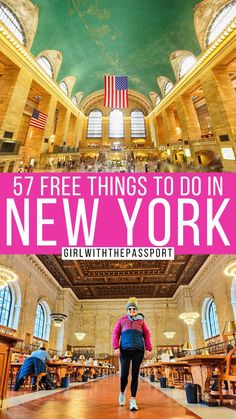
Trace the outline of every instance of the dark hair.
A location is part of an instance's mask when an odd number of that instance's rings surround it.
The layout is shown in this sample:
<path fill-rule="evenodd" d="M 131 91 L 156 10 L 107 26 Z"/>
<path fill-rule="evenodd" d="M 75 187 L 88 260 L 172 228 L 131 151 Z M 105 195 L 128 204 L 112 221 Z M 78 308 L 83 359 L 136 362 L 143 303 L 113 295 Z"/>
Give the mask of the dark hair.
<path fill-rule="evenodd" d="M 37 349 L 46 351 L 46 348 L 43 346 L 41 346 Z"/>

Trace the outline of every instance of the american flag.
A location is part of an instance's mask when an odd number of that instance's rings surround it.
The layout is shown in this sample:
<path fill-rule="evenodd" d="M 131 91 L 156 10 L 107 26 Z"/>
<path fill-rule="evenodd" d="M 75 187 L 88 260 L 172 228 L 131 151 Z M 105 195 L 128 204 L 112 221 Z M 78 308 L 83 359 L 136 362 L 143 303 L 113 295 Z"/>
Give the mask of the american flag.
<path fill-rule="evenodd" d="M 47 121 L 47 115 L 42 112 L 41 112 L 36 109 L 34 109 L 32 114 L 30 122 L 30 126 L 33 126 L 42 129 L 44 129 Z"/>
<path fill-rule="evenodd" d="M 115 76 L 105 75 L 104 78 L 104 105 L 105 107 L 116 108 L 127 108 L 128 106 L 128 77 L 126 76 Z"/>

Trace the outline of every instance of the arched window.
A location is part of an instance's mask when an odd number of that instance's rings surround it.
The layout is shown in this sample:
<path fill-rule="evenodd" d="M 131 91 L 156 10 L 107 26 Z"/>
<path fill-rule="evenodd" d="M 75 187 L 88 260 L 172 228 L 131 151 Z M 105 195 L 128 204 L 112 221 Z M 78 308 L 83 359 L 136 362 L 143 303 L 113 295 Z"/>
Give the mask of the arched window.
<path fill-rule="evenodd" d="M 76 107 L 78 103 L 77 100 L 76 96 L 74 95 L 71 100 L 72 100 L 73 103 Z"/>
<path fill-rule="evenodd" d="M 5 287 L 0 289 L 0 324 L 6 326 L 10 326 L 10 318 L 12 306 L 12 294 L 11 290 L 9 286 L 7 286 Z"/>
<path fill-rule="evenodd" d="M 87 138 L 102 138 L 102 113 L 99 109 L 95 109 L 91 111 L 90 112 L 88 116 L 88 121 Z"/>
<path fill-rule="evenodd" d="M 115 109 L 111 111 L 109 117 L 109 138 L 123 138 L 124 136 L 124 122 L 123 115 L 122 111 Z"/>
<path fill-rule="evenodd" d="M 179 76 L 180 78 L 184 76 L 188 71 L 194 65 L 196 61 L 196 58 L 194 56 L 190 55 L 189 56 L 185 56 L 181 62 L 179 70 Z"/>
<path fill-rule="evenodd" d="M 68 97 L 69 94 L 68 87 L 66 83 L 64 82 L 66 81 L 61 81 L 59 85 L 59 86 L 64 92 Z"/>
<path fill-rule="evenodd" d="M 166 96 L 170 91 L 173 87 L 173 83 L 171 81 L 167 81 L 166 85 L 165 83 L 164 92 L 164 96 Z"/>
<path fill-rule="evenodd" d="M 43 306 L 40 302 L 37 307 L 35 320 L 34 329 L 34 336 L 39 338 L 44 339 L 45 332 L 45 328 L 46 318 L 45 311 Z"/>
<path fill-rule="evenodd" d="M 214 300 L 211 300 L 208 305 L 208 313 L 207 319 L 208 325 L 209 337 L 211 337 L 215 336 L 219 334 L 219 327 L 216 309 L 216 306 Z"/>
<path fill-rule="evenodd" d="M 138 109 L 136 109 L 131 112 L 131 137 L 134 138 L 144 138 L 146 137 L 145 122 L 144 115 L 142 111 Z"/>
<path fill-rule="evenodd" d="M 229 3 L 222 8 L 218 13 L 210 25 L 208 31 L 206 39 L 206 46 L 210 45 L 220 34 L 230 23 L 236 16 L 236 0 L 234 0 Z"/>
<path fill-rule="evenodd" d="M 13 34 L 23 45 L 26 45 L 26 39 L 25 32 L 21 23 L 18 18 L 12 10 L 2 2 L 0 0 L 0 20 Z"/>
<path fill-rule="evenodd" d="M 210 298 L 206 298 L 204 301 L 202 308 L 202 321 L 204 334 L 204 338 L 207 339 L 218 335 L 219 333 L 219 326 L 217 314 L 216 309 L 216 305 L 214 299 Z"/>
<path fill-rule="evenodd" d="M 40 65 L 51 78 L 53 78 L 53 69 L 52 65 L 50 61 L 47 57 L 43 56 L 40 56 L 37 61 Z"/>

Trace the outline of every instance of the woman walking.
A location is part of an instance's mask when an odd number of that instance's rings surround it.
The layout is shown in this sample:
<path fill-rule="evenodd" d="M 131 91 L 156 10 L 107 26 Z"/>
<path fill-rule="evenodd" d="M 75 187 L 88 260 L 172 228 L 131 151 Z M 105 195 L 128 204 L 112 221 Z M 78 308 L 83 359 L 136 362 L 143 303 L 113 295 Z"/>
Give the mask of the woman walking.
<path fill-rule="evenodd" d="M 144 357 L 144 353 L 146 350 L 146 358 L 149 358 L 152 349 L 152 345 L 150 336 L 150 332 L 144 320 L 144 315 L 138 312 L 137 298 L 133 297 L 129 299 L 129 300 L 126 306 L 126 314 L 121 317 L 117 322 L 113 330 L 113 340 L 112 342 L 116 355 L 120 357 L 121 374 L 120 381 L 120 386 L 119 405 L 124 406 L 126 402 L 125 391 L 127 385 L 130 366 L 132 362 L 131 383 L 131 389 L 130 410 L 138 410 L 136 400 L 136 396 L 138 385 L 138 379 L 140 366 Z"/>

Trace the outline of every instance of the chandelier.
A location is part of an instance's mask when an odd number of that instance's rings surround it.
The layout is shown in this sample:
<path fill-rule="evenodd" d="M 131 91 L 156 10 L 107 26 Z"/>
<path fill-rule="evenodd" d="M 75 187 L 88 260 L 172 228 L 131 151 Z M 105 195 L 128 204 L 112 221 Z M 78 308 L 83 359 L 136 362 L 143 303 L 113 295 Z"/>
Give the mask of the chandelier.
<path fill-rule="evenodd" d="M 163 332 L 163 333 L 167 339 L 171 339 L 175 336 L 176 332 L 177 331 L 171 330 L 167 330 Z"/>
<path fill-rule="evenodd" d="M 61 327 L 64 322 L 67 318 L 67 316 L 64 312 L 64 295 L 63 291 L 59 290 L 57 294 L 56 300 L 53 312 L 50 315 L 50 317 L 54 326 L 59 327 Z"/>
<path fill-rule="evenodd" d="M 79 340 L 83 340 L 85 338 L 86 334 L 84 331 L 84 324 L 83 311 L 83 307 L 81 303 L 79 318 L 79 327 L 80 327 L 78 331 L 74 333 L 77 339 Z"/>
<path fill-rule="evenodd" d="M 17 280 L 17 276 L 14 270 L 10 268 L 9 267 L 4 265 L 0 265 L 0 288 L 4 288 L 5 287 L 10 283 L 16 280 Z"/>
<path fill-rule="evenodd" d="M 61 326 L 66 319 L 67 319 L 67 315 L 62 313 L 56 313 L 54 312 L 50 314 L 50 317 L 54 325 L 54 326 L 58 327 L 62 327 Z"/>
<path fill-rule="evenodd" d="M 193 325 L 196 319 L 199 318 L 199 313 L 195 312 L 184 312 L 179 315 L 180 320 L 181 319 L 185 321 L 184 322 L 188 325 Z"/>
<path fill-rule="evenodd" d="M 76 332 L 74 333 L 77 339 L 79 340 L 83 340 L 85 338 L 86 334 L 85 332 Z"/>
<path fill-rule="evenodd" d="M 193 325 L 196 319 L 199 318 L 199 313 L 194 311 L 192 311 L 192 302 L 190 290 L 188 286 L 184 286 L 183 289 L 183 303 L 184 309 L 182 313 L 179 316 L 180 319 L 184 320 L 184 322 L 188 325 Z"/>
<path fill-rule="evenodd" d="M 172 339 L 176 334 L 176 331 L 172 329 L 167 329 L 163 331 L 164 336 L 168 339 Z M 168 321 L 170 324 L 170 319 L 169 308 L 168 301 L 167 299 L 166 308 L 166 315 L 165 324 L 167 325 Z"/>

